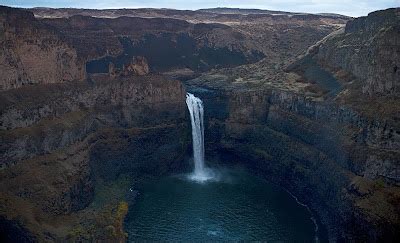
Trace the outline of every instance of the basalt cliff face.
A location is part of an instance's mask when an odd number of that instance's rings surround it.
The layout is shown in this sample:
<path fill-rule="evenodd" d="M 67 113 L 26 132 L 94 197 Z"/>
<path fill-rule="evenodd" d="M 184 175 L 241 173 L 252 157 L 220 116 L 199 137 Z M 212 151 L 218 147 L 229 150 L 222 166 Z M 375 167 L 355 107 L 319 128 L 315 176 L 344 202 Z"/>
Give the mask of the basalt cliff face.
<path fill-rule="evenodd" d="M 67 82 L 75 80 L 83 80 L 85 76 L 85 72 L 82 60 L 78 59 L 76 50 L 69 45 L 52 29 L 47 27 L 41 22 L 36 20 L 31 12 L 19 12 L 9 8 L 0 6 L 0 70 L 1 74 L 0 81 L 0 90 L 6 90 L 23 86 L 29 84 L 38 84 Z"/>
<path fill-rule="evenodd" d="M 24 10 L 0 7 L 1 24 L 0 85 L 1 186 L 0 229 L 2 241 L 126 241 L 122 221 L 128 209 L 127 198 L 132 197 L 141 178 L 155 176 L 182 169 L 190 143 L 189 117 L 186 110 L 185 95 L 187 89 L 203 99 L 205 106 L 207 155 L 229 155 L 259 174 L 285 187 L 310 207 L 321 225 L 319 234 L 333 241 L 394 241 L 400 231 L 400 169 L 400 135 L 398 106 L 399 54 L 398 9 L 390 9 L 352 20 L 346 16 L 300 14 L 281 12 L 232 9 L 216 9 L 189 11 L 146 9 L 128 10 L 35 9 Z"/>
<path fill-rule="evenodd" d="M 235 76 L 224 80 L 224 74 L 210 73 L 186 82 L 188 89 L 204 99 L 207 123 L 206 136 L 208 154 L 234 154 L 257 173 L 284 186 L 310 206 L 325 226 L 331 241 L 395 241 L 400 231 L 399 219 L 400 211 L 400 176 L 399 172 L 400 144 L 399 109 L 394 107 L 399 103 L 397 64 L 400 48 L 398 27 L 399 9 L 388 9 L 348 22 L 345 29 L 334 32 L 315 44 L 299 59 L 285 68 L 286 73 L 279 73 L 267 83 L 258 83 L 265 89 L 259 89 L 254 82 L 247 82 L 236 70 L 229 72 Z M 217 75 L 222 78 L 216 82 Z"/>
<path fill-rule="evenodd" d="M 249 80 L 266 81 L 264 77 L 271 77 L 284 66 L 291 62 L 307 48 L 328 34 L 344 25 L 351 18 L 343 16 L 329 15 L 319 15 L 264 11 L 255 12 L 239 11 L 234 14 L 217 9 L 190 11 L 155 9 L 125 9 L 105 10 L 36 8 L 30 10 L 44 22 L 54 27 L 66 35 L 82 55 L 90 60 L 97 59 L 87 65 L 88 72 L 107 72 L 107 63 L 111 62 L 120 67 L 126 60 L 136 55 L 145 57 L 154 71 L 163 72 L 170 76 L 187 79 L 213 69 L 228 68 L 224 73 L 228 77 L 232 76 L 232 67 L 245 64 L 261 62 L 257 67 L 245 65 L 240 69 L 235 69 L 236 74 L 240 72 L 242 78 Z"/>
<path fill-rule="evenodd" d="M 85 16 L 72 16 L 65 19 L 42 19 L 41 21 L 56 29 L 66 37 L 66 41 L 76 47 L 78 56 L 87 61 L 86 66 L 87 73 L 108 73 L 110 64 L 119 69 L 123 69 L 123 66 L 131 64 L 134 57 L 139 56 L 146 58 L 152 72 L 165 72 L 188 68 L 193 72 L 205 71 L 219 66 L 228 67 L 257 61 L 264 57 L 263 53 L 253 48 L 247 47 L 248 37 L 241 34 L 229 26 L 218 24 L 193 24 L 183 20 L 155 18 L 122 17 L 102 19 Z"/>
<path fill-rule="evenodd" d="M 225 154 L 237 156 L 239 163 L 244 163 L 257 173 L 283 186 L 292 192 L 303 202 L 309 205 L 326 228 L 330 240 L 334 241 L 347 240 L 364 241 L 395 240 L 398 234 L 399 210 L 398 204 L 400 199 L 398 164 L 398 150 L 399 138 L 394 127 L 381 121 L 372 121 L 349 108 L 330 102 L 313 101 L 312 99 L 291 92 L 275 90 L 255 91 L 246 90 L 232 91 L 200 90 L 189 86 L 191 91 L 204 99 L 206 110 L 206 142 L 207 154 Z M 326 236 L 324 229 L 320 227 L 320 233 Z"/>
<path fill-rule="evenodd" d="M 377 95 L 398 95 L 400 74 L 399 68 L 400 64 L 399 48 L 400 42 L 399 38 L 400 26 L 400 9 L 389 9 L 387 10 L 374 12 L 365 17 L 362 17 L 350 22 L 346 26 L 343 32 L 335 34 L 319 43 L 310 50 L 310 55 L 314 55 L 316 60 L 320 63 L 332 69 L 339 69 L 352 74 L 355 79 L 355 83 L 361 86 L 361 92 L 370 96 Z"/>
<path fill-rule="evenodd" d="M 1 150 L 2 175 L 1 200 L 2 227 L 7 227 L 9 240 L 14 240 L 22 232 L 13 233 L 10 229 L 20 228 L 20 224 L 33 235 L 32 240 L 61 240 L 69 237 L 73 240 L 85 240 L 102 239 L 109 224 L 113 226 L 111 216 L 95 224 L 97 228 L 95 232 L 87 232 L 87 227 L 79 226 L 95 215 L 113 204 L 97 208 L 93 204 L 96 200 L 94 192 L 101 182 L 111 182 L 117 180 L 123 173 L 136 178 L 148 174 L 161 174 L 183 159 L 186 151 L 186 133 L 187 129 L 185 117 L 184 89 L 178 81 L 170 81 L 154 76 L 132 77 L 110 80 L 95 79 L 93 84 L 81 83 L 57 84 L 12 90 L 2 93 L 2 103 L 3 107 L 1 135 L 2 139 Z M 92 216 L 81 216 L 89 213 L 87 210 L 95 210 Z M 77 228 L 83 232 L 74 232 Z"/>
<path fill-rule="evenodd" d="M 124 242 L 126 238 L 123 228 L 123 220 L 128 208 L 124 196 L 132 181 L 146 176 L 163 174 L 180 165 L 186 153 L 188 129 L 186 118 L 185 90 L 179 81 L 170 80 L 158 75 L 149 74 L 149 66 L 145 57 L 135 57 L 118 72 L 101 75 L 90 75 L 85 72 L 86 59 L 61 32 L 38 20 L 29 12 L 3 7 L 1 11 L 3 29 L 1 47 L 3 51 L 1 70 L 2 76 L 0 136 L 1 186 L 0 228 L 2 241 L 20 242 L 41 241 L 84 241 L 103 240 Z"/>

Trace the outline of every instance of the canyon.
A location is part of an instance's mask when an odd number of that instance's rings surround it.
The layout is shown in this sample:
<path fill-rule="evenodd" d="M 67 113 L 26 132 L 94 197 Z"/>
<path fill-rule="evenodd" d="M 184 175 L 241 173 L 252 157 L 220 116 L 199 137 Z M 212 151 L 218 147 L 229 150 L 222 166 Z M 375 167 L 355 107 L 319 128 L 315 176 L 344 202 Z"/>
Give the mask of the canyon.
<path fill-rule="evenodd" d="M 305 14 L 271 11 L 231 9 L 206 9 L 194 11 L 159 9 L 126 9 L 104 10 L 35 8 L 23 9 L 0 7 L 0 88 L 1 180 L 0 233 L 3 241 L 127 241 L 123 220 L 129 207 L 126 190 L 138 190 L 142 179 L 181 171 L 188 167 L 186 159 L 191 152 L 190 116 L 185 103 L 186 91 L 204 100 L 205 153 L 210 156 L 230 156 L 254 173 L 287 189 L 309 207 L 326 232 L 329 241 L 395 241 L 400 235 L 400 111 L 399 107 L 400 63 L 400 8 L 374 12 L 356 19 L 334 14 Z"/>

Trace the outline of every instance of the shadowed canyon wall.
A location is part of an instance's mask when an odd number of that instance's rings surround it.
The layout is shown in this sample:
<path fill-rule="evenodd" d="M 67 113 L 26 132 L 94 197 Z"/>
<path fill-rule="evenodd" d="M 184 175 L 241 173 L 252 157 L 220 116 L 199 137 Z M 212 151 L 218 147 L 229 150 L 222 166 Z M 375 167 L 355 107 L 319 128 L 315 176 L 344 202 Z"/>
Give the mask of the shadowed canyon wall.
<path fill-rule="evenodd" d="M 368 120 L 350 109 L 327 102 L 316 102 L 296 94 L 276 90 L 264 91 L 237 91 L 227 92 L 187 87 L 190 91 L 203 98 L 205 105 L 206 128 L 205 133 L 207 154 L 233 154 L 239 157 L 239 160 L 263 176 L 283 186 L 293 192 L 313 209 L 327 228 L 331 240 L 392 240 L 397 237 L 400 193 L 398 186 L 400 179 L 398 167 L 398 151 L 400 138 L 388 124 Z"/>
<path fill-rule="evenodd" d="M 220 24 L 194 24 L 181 20 L 175 19 L 124 17 L 112 19 L 102 19 L 84 16 L 73 16 L 67 19 L 42 19 L 43 22 L 53 27 L 66 36 L 66 40 L 77 48 L 78 55 L 88 61 L 86 66 L 88 73 L 109 73 L 109 64 L 113 64 L 116 68 L 121 69 L 131 61 L 134 56 L 142 56 L 147 59 L 151 70 L 157 72 L 188 68 L 195 72 L 208 70 L 216 67 L 233 66 L 258 61 L 264 57 L 262 52 L 248 48 L 246 44 L 248 37 L 243 35 L 226 25 Z"/>
<path fill-rule="evenodd" d="M 1 170 L 2 182 L 2 215 L 6 215 L 8 221 L 17 220 L 16 215 L 25 215 L 24 225 L 41 240 L 46 238 L 54 240 L 58 239 L 57 231 L 44 227 L 43 222 L 50 223 L 53 217 L 71 214 L 86 207 L 92 202 L 96 181 L 106 181 L 115 180 L 122 174 L 138 175 L 166 173 L 173 164 L 180 163 L 186 152 L 187 126 L 186 119 L 185 92 L 179 81 L 169 81 L 156 76 L 134 77 L 112 81 L 96 79 L 95 84 L 77 83 L 48 85 L 8 91 L 2 93 L 3 114 L 2 119 Z"/>

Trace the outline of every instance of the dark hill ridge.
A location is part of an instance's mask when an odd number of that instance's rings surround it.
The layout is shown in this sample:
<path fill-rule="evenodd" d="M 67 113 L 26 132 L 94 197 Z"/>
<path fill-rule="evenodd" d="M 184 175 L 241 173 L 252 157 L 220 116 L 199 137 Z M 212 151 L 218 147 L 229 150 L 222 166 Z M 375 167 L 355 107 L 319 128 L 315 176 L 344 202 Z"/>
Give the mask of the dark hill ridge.
<path fill-rule="evenodd" d="M 0 236 L 10 241 L 99 241 L 124 242 L 123 220 L 128 209 L 125 201 L 135 202 L 125 192 L 138 189 L 141 179 L 179 171 L 188 165 L 183 161 L 190 147 L 189 119 L 184 101 L 186 89 L 201 97 L 205 102 L 206 148 L 208 155 L 230 154 L 241 159 L 241 163 L 261 175 L 282 185 L 310 207 L 326 230 L 331 241 L 391 242 L 399 238 L 400 199 L 398 102 L 398 9 L 383 10 L 349 22 L 347 18 L 318 15 L 224 14 L 162 9 L 112 10 L 62 9 L 31 9 L 36 15 L 20 9 L 0 7 L 1 28 L 5 34 L 0 36 L 0 65 L 2 89 L 0 93 L 0 166 Z M 169 80 L 170 76 L 182 78 L 182 72 L 198 78 L 185 81 L 186 88 L 180 81 Z M 72 78 L 59 78 L 60 73 L 76 73 Z"/>
<path fill-rule="evenodd" d="M 336 18 L 350 19 L 352 18 L 344 15 L 332 13 L 318 13 L 314 14 L 306 13 L 288 12 L 284 11 L 269 10 L 259 9 L 234 8 L 226 8 L 220 7 L 222 8 L 214 8 L 200 9 L 196 11 L 198 11 L 210 13 L 221 14 L 231 14 L 252 15 L 287 15 L 293 17 L 297 15 L 311 15 L 324 16 L 328 16 L 333 18 L 338 17 Z"/>
<path fill-rule="evenodd" d="M 82 15 L 82 14 L 96 17 L 108 15 L 108 17 L 129 16 L 136 16 L 145 15 L 149 17 L 161 16 L 170 17 L 186 17 L 190 16 L 194 17 L 198 17 L 202 15 L 210 20 L 214 17 L 218 15 L 235 14 L 236 16 L 241 15 L 284 15 L 288 16 L 305 15 L 313 15 L 346 19 L 351 19 L 351 17 L 338 14 L 330 13 L 313 14 L 305 13 L 300 13 L 281 11 L 254 9 L 228 8 L 213 8 L 194 10 L 180 10 L 160 8 L 161 9 L 153 8 L 121 9 L 85 9 L 63 8 L 53 9 L 55 8 L 34 8 L 30 9 L 26 9 L 33 12 L 38 17 L 46 18 L 55 17 L 66 17 L 74 15 Z"/>
<path fill-rule="evenodd" d="M 232 8 L 230 8 L 220 7 L 218 8 L 214 8 L 200 9 L 196 11 L 198 11 L 210 13 L 225 14 L 244 14 L 242 15 L 251 14 L 276 14 L 287 15 L 292 14 L 290 15 L 298 14 L 298 13 L 279 11 L 268 10 L 254 9 Z"/>

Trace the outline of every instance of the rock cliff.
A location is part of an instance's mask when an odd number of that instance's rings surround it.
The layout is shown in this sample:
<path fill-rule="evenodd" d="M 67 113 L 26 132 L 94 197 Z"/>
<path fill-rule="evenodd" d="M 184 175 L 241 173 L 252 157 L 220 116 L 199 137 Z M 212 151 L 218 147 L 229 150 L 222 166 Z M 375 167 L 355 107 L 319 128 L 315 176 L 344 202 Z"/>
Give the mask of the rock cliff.
<path fill-rule="evenodd" d="M 398 68 L 399 64 L 400 41 L 399 8 L 374 12 L 365 17 L 358 18 L 349 22 L 344 29 L 333 33 L 309 48 L 305 56 L 290 66 L 288 70 L 296 72 L 309 82 L 318 83 L 322 78 L 321 73 L 328 73 L 335 84 L 325 88 L 327 92 L 332 92 L 332 86 L 338 94 L 335 98 L 343 104 L 351 106 L 359 112 L 369 116 L 392 120 L 391 123 L 398 123 L 400 114 L 394 106 L 399 97 L 399 86 L 400 74 Z"/>
<path fill-rule="evenodd" d="M 93 79 L 94 84 L 82 83 L 56 84 L 18 89 L 2 92 L 1 98 L 3 102 L 1 158 L 1 187 L 2 203 L 1 214 L 5 219 L 2 224 L 10 224 L 14 222 L 22 224 L 40 240 L 57 240 L 65 238 L 69 233 L 61 230 L 62 225 L 48 228 L 45 224 L 52 224 L 56 219 L 67 218 L 72 224 L 80 221 L 68 217 L 74 212 L 80 212 L 93 203 L 95 185 L 102 181 L 117 180 L 122 173 L 132 176 L 142 176 L 148 173 L 165 173 L 171 165 L 181 161 L 186 151 L 186 108 L 184 102 L 185 91 L 178 81 L 169 81 L 157 76 L 129 77 L 122 79 L 114 79 L 112 83 L 106 78 Z"/>
<path fill-rule="evenodd" d="M 29 84 L 38 84 L 68 82 L 75 80 L 83 80 L 85 76 L 84 62 L 78 59 L 76 50 L 67 43 L 52 29 L 46 26 L 41 22 L 35 19 L 32 13 L 20 11 L 10 8 L 0 6 L 0 70 L 1 74 L 0 81 L 0 90 L 6 90 L 23 86 Z"/>
<path fill-rule="evenodd" d="M 398 95 L 400 82 L 400 73 L 399 69 L 400 63 L 400 56 L 399 52 L 400 40 L 400 8 L 374 12 L 365 17 L 361 17 L 351 21 L 347 24 L 343 33 L 333 35 L 322 42 L 313 51 L 317 60 L 323 65 L 325 65 L 332 69 L 341 69 L 352 74 L 359 82 L 355 81 L 361 88 L 362 93 L 370 95 Z"/>
<path fill-rule="evenodd" d="M 242 90 L 228 91 L 200 89 L 189 85 L 188 89 L 202 98 L 205 104 L 206 128 L 205 134 L 207 154 L 234 154 L 239 162 L 246 165 L 260 175 L 272 180 L 293 192 L 303 202 L 311 207 L 328 232 L 329 239 L 333 241 L 348 240 L 362 241 L 367 240 L 377 241 L 384 240 L 395 240 L 399 231 L 399 207 L 400 197 L 398 165 L 400 139 L 394 127 L 381 121 L 372 121 L 362 116 L 350 108 L 338 105 L 333 102 L 317 101 L 292 92 L 276 90 Z M 327 235 L 320 230 L 321 235 Z"/>
<path fill-rule="evenodd" d="M 176 69 L 189 68 L 196 72 L 207 70 L 220 66 L 235 66 L 260 60 L 264 55 L 259 51 L 247 44 L 251 37 L 242 35 L 230 26 L 219 24 L 193 24 L 184 20 L 172 19 L 127 17 L 109 18 L 96 18 L 85 16 L 71 16 L 70 18 L 56 19 L 41 19 L 40 21 L 56 29 L 65 37 L 67 42 L 75 47 L 79 56 L 86 60 L 86 69 L 88 73 L 107 73 L 110 62 L 116 68 L 122 70 L 124 65 L 128 65 L 135 56 L 145 57 L 148 62 L 150 70 L 154 72 L 162 72 Z"/>
<path fill-rule="evenodd" d="M 325 227 L 331 241 L 394 241 L 400 231 L 400 186 L 399 162 L 400 154 L 399 112 L 392 104 L 399 102 L 397 87 L 399 80 L 395 69 L 399 47 L 398 9 L 387 9 L 349 22 L 344 29 L 333 33 L 315 44 L 299 59 L 285 69 L 288 73 L 278 73 L 273 76 L 265 76 L 267 82 L 259 81 L 246 82 L 238 67 L 230 72 L 230 78 L 226 78 L 226 73 L 216 71 L 186 82 L 187 88 L 205 100 L 207 149 L 209 154 L 233 154 L 239 157 L 239 162 L 246 164 L 257 173 L 286 187 L 311 207 Z"/>

